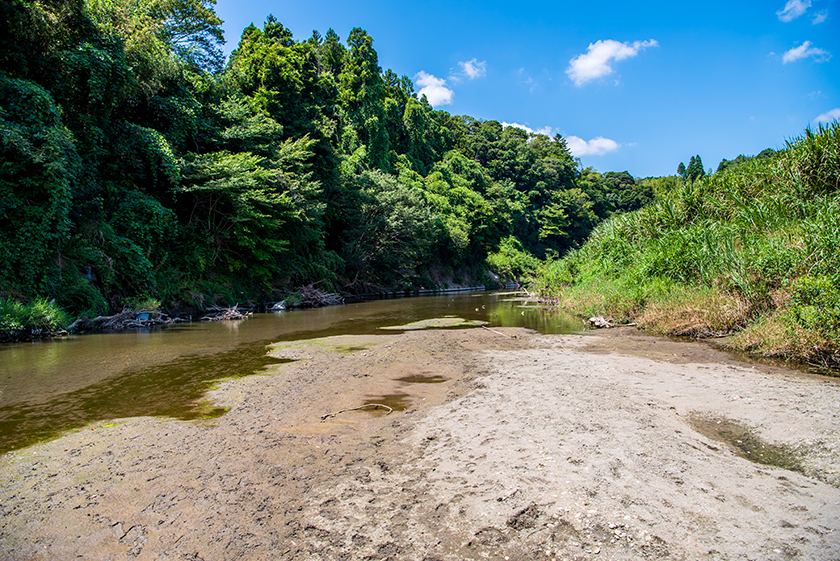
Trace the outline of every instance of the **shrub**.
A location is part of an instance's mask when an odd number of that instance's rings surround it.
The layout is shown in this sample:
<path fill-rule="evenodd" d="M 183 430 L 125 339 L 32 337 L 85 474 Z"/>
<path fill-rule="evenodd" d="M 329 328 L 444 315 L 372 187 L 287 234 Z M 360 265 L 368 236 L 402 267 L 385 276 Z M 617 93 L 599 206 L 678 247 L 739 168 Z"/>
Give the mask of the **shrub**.
<path fill-rule="evenodd" d="M 53 301 L 48 301 L 42 297 L 28 304 L 17 302 L 10 299 L 0 298 L 0 331 L 8 333 L 12 332 L 29 331 L 32 335 L 53 333 L 66 328 L 68 324 L 67 314 Z"/>
<path fill-rule="evenodd" d="M 489 268 L 505 278 L 510 279 L 523 279 L 535 274 L 539 265 L 539 260 L 529 253 L 525 251 L 520 241 L 513 236 L 509 236 L 501 241 L 497 251 L 488 255 L 486 262 Z"/>

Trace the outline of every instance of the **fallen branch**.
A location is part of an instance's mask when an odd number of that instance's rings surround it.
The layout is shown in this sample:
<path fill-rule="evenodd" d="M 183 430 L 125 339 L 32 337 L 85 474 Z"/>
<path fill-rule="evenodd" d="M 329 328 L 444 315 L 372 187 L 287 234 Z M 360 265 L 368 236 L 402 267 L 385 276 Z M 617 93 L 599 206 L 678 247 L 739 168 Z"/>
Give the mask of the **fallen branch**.
<path fill-rule="evenodd" d="M 149 328 L 155 326 L 169 325 L 176 323 L 186 321 L 180 318 L 172 318 L 165 314 L 157 310 L 134 310 L 126 308 L 119 313 L 111 316 L 99 316 L 90 320 L 78 319 L 69 328 L 71 331 L 79 328 L 88 327 L 92 327 L 102 330 L 121 330 L 135 328 Z"/>
<path fill-rule="evenodd" d="M 307 308 L 331 306 L 340 305 L 344 303 L 343 297 L 338 294 L 323 291 L 314 287 L 314 283 L 306 286 L 301 287 L 298 292 L 286 299 L 285 304 L 286 308 Z"/>
<path fill-rule="evenodd" d="M 514 335 L 509 335 L 484 326 L 482 326 L 482 328 L 489 331 L 494 333 L 508 338 L 514 339 L 518 338 Z"/>
<path fill-rule="evenodd" d="M 329 413 L 321 416 L 322 421 L 326 420 L 327 418 L 334 417 L 339 414 L 346 412 L 364 409 L 368 407 L 372 407 L 375 409 L 381 408 L 380 407 L 388 409 L 388 414 L 394 411 L 392 408 L 386 405 L 380 404 L 370 403 L 358 407 L 345 409 L 338 411 L 334 413 Z"/>
<path fill-rule="evenodd" d="M 602 316 L 593 316 L 588 319 L 587 323 L 592 326 L 600 329 L 604 328 L 623 327 L 627 327 L 636 326 L 636 323 L 631 323 L 621 324 L 617 323 L 611 318 L 605 318 Z"/>
<path fill-rule="evenodd" d="M 247 319 L 247 315 L 241 313 L 237 310 L 238 304 L 233 307 L 219 310 L 217 314 L 208 314 L 202 317 L 200 321 L 223 321 Z"/>

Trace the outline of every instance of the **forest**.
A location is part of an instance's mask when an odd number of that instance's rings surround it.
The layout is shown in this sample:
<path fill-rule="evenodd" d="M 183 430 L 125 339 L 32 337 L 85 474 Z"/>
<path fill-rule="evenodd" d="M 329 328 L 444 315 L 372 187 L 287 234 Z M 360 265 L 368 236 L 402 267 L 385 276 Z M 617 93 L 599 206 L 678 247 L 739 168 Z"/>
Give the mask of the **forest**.
<path fill-rule="evenodd" d="M 730 347 L 837 367 L 840 347 L 840 145 L 836 123 L 789 141 L 783 149 L 727 160 L 706 171 L 699 154 L 676 166 L 676 175 L 649 179 L 585 168 L 571 155 L 563 137 L 530 134 L 523 129 L 434 109 L 407 76 L 380 67 L 372 36 L 357 27 L 343 41 L 333 29 L 299 40 L 273 16 L 244 30 L 229 58 L 221 53 L 225 39 L 212 0 L 7 0 L 0 4 L 0 333 L 38 333 L 59 330 L 72 320 L 132 309 L 205 310 L 214 306 L 263 305 L 313 287 L 331 294 L 360 295 L 492 283 L 490 271 L 505 279 L 529 280 L 541 296 L 580 315 L 603 314 L 618 323 L 635 322 L 650 331 L 685 336 L 727 336 Z"/>
<path fill-rule="evenodd" d="M 411 79 L 380 67 L 372 36 L 360 28 L 352 29 L 344 42 L 333 29 L 299 40 L 273 16 L 244 30 L 229 60 L 222 55 L 223 36 L 213 0 L 9 0 L 0 4 L 0 314 L 7 319 L 29 313 L 29 324 L 116 312 L 126 307 L 204 309 L 213 305 L 273 302 L 308 284 L 343 294 L 366 294 L 440 287 L 455 283 L 484 283 L 490 270 L 509 280 L 531 274 L 541 262 L 578 246 L 600 222 L 616 214 L 637 210 L 675 186 L 680 177 L 636 179 L 626 172 L 598 173 L 572 158 L 563 138 L 532 135 L 521 129 L 433 109 L 424 97 L 415 95 Z"/>

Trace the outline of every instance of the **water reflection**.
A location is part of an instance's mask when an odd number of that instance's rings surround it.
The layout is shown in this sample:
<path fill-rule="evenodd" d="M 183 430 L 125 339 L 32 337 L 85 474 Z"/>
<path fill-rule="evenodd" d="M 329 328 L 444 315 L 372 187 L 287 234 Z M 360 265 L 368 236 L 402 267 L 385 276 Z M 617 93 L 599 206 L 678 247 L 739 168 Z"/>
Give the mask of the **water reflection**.
<path fill-rule="evenodd" d="M 265 355 L 265 346 L 271 341 L 261 341 L 242 345 L 232 350 L 212 355 L 180 357 L 170 362 L 150 366 L 108 378 L 77 390 L 60 394 L 45 401 L 17 403 L 0 407 L 0 453 L 53 436 L 61 432 L 97 421 L 143 415 L 168 416 L 184 420 L 221 415 L 225 410 L 210 405 L 201 398 L 215 380 L 251 375 L 269 365 L 288 362 Z"/>
<path fill-rule="evenodd" d="M 476 293 L 368 301 L 335 307 L 254 315 L 245 321 L 182 324 L 165 330 L 83 335 L 52 341 L 0 346 L 0 453 L 93 421 L 140 415 L 167 415 L 183 419 L 220 412 L 202 408 L 201 397 L 213 381 L 227 377 L 247 375 L 274 361 L 265 354 L 265 346 L 273 342 L 349 334 L 374 334 L 381 327 L 452 315 L 466 319 L 488 321 L 491 327 L 525 327 L 544 333 L 566 333 L 583 328 L 581 324 L 550 308 L 525 305 L 509 293 Z"/>

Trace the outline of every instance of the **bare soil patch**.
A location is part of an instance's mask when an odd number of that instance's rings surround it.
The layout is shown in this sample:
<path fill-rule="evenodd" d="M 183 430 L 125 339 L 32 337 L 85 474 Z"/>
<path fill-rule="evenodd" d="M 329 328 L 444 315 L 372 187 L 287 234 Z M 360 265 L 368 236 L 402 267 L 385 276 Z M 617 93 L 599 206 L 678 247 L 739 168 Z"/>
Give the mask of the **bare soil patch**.
<path fill-rule="evenodd" d="M 274 366 L 264 374 L 223 382 L 210 396 L 216 405 L 231 408 L 225 416 L 201 422 L 138 417 L 97 425 L 0 457 L 0 559 L 190 559 L 194 560 L 329 559 L 455 560 L 460 559 L 840 559 L 840 381 L 780 368 L 742 363 L 706 346 L 641 336 L 630 330 L 606 336 L 543 336 L 515 329 L 499 329 L 513 339 L 483 328 L 330 338 L 275 346 L 271 353 L 298 361 Z M 749 440 L 753 450 L 781 450 L 796 461 L 794 470 L 753 462 L 723 437 L 724 429 Z M 369 409 L 343 412 L 322 422 L 323 415 L 384 399 L 400 400 L 402 410 Z M 699 428 L 723 425 L 716 433 Z"/>

